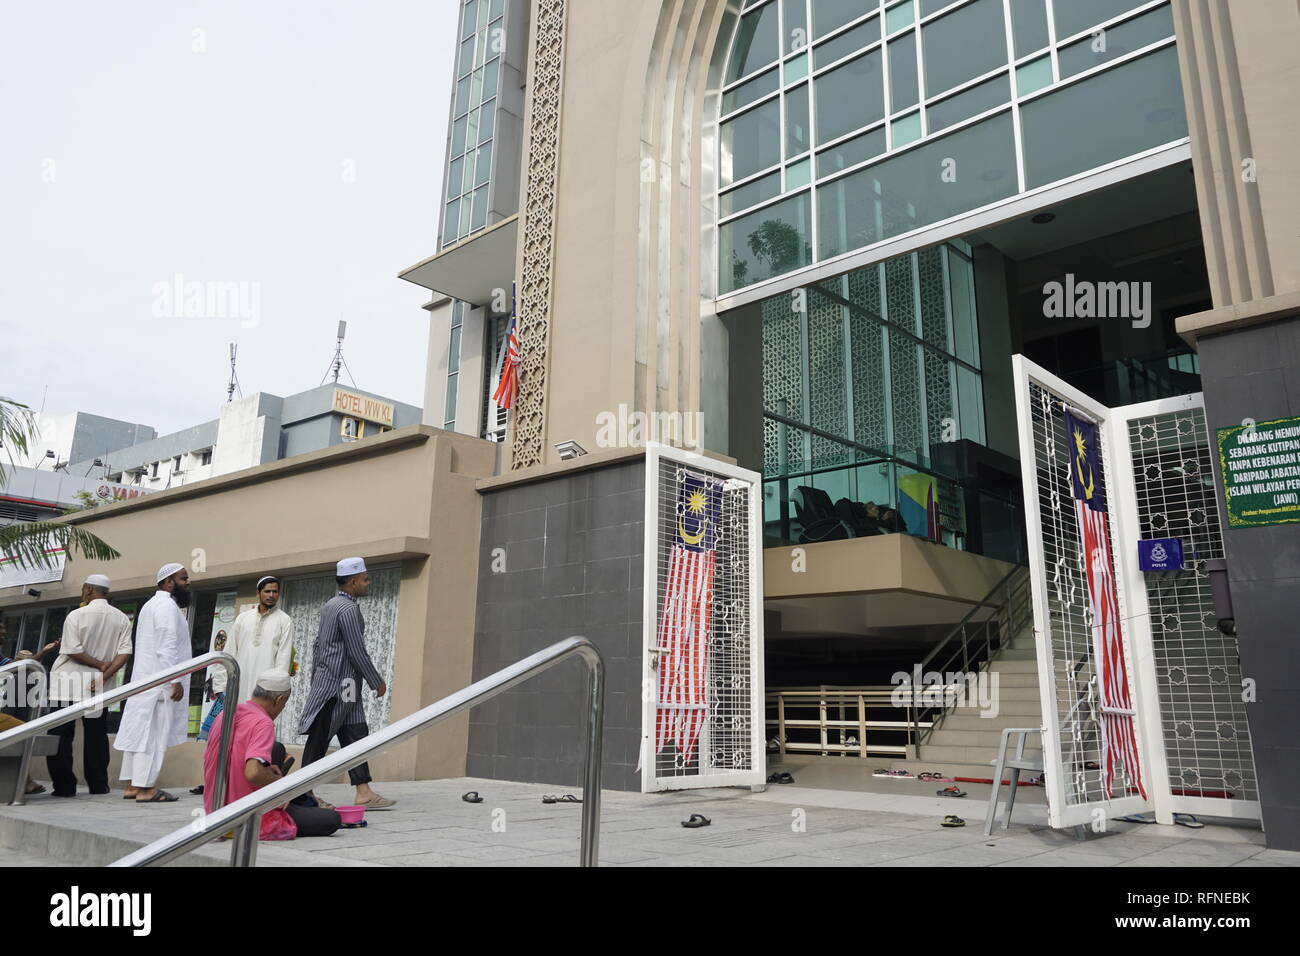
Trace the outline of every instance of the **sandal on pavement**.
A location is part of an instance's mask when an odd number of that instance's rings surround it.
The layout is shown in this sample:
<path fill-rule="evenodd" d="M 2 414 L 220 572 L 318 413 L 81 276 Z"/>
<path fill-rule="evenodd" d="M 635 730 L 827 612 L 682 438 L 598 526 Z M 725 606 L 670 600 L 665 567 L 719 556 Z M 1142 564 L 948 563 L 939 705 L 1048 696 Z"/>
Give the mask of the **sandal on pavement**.
<path fill-rule="evenodd" d="M 363 807 L 369 810 L 388 810 L 393 808 L 397 802 L 393 799 L 385 798 L 377 794 L 368 801 L 360 802 L 354 805 Z"/>
<path fill-rule="evenodd" d="M 699 813 L 693 813 L 688 820 L 680 822 L 683 827 L 692 829 L 706 827 L 711 825 L 711 820 Z"/>
<path fill-rule="evenodd" d="M 958 827 L 962 827 L 966 825 L 964 819 L 954 815 L 947 815 L 941 822 L 942 826 L 951 828 Z"/>
<path fill-rule="evenodd" d="M 137 797 L 135 802 L 144 804 L 151 803 L 165 803 L 176 802 L 180 799 L 164 790 L 158 790 L 153 796 L 145 800 L 141 800 Z"/>
<path fill-rule="evenodd" d="M 1204 828 L 1204 824 L 1198 821 L 1194 815 L 1185 813 L 1174 813 L 1173 818 L 1175 824 L 1195 829 L 1199 829 Z"/>
<path fill-rule="evenodd" d="M 26 789 L 23 795 L 27 796 L 46 793 L 47 789 L 45 786 L 38 783 L 33 783 L 32 789 Z"/>
<path fill-rule="evenodd" d="M 951 786 L 936 791 L 936 795 L 942 797 L 964 797 L 968 794 L 955 786 Z"/>
<path fill-rule="evenodd" d="M 462 795 L 462 800 L 465 802 L 475 804 L 482 803 L 483 799 L 477 791 L 471 791 Z"/>
<path fill-rule="evenodd" d="M 1116 818 L 1120 821 L 1141 824 L 1152 824 L 1156 823 L 1154 815 L 1140 814 L 1132 814 Z"/>

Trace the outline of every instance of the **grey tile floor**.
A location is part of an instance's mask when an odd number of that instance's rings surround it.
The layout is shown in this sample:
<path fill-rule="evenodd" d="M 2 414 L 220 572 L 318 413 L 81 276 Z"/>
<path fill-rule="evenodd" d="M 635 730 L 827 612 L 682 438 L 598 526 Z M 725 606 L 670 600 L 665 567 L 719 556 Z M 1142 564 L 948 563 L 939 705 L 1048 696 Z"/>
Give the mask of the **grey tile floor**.
<path fill-rule="evenodd" d="M 753 793 L 743 790 L 689 791 L 648 795 L 606 791 L 601 807 L 600 861 L 607 866 L 1300 866 L 1300 853 L 1265 850 L 1260 830 L 1226 822 L 1202 830 L 1112 822 L 1108 832 L 1077 841 L 1071 832 L 1054 832 L 1040 823 L 1043 808 L 1027 802 L 1010 830 L 982 836 L 983 800 L 954 800 L 900 793 L 851 793 L 796 786 Z M 260 865 L 384 866 L 565 866 L 578 864 L 580 804 L 541 804 L 540 797 L 555 787 L 466 778 L 437 781 L 384 783 L 377 789 L 399 801 L 395 810 L 369 813 L 367 828 L 341 831 L 330 837 L 260 844 Z M 124 840 L 140 845 L 190 822 L 202 799 L 186 794 L 177 804 L 139 807 L 114 795 L 63 800 L 36 796 L 27 807 L 0 807 L 0 834 L 16 861 L 68 860 L 93 841 Z M 679 823 L 697 811 L 712 819 L 711 827 L 686 830 Z M 321 795 L 337 804 L 349 800 L 350 787 L 321 787 Z M 957 812 L 969 822 L 965 828 L 945 829 L 938 824 L 943 814 Z M 459 798 L 467 790 L 479 790 L 485 802 L 470 805 Z M 222 855 L 225 848 L 210 846 L 201 852 L 210 861 Z"/>

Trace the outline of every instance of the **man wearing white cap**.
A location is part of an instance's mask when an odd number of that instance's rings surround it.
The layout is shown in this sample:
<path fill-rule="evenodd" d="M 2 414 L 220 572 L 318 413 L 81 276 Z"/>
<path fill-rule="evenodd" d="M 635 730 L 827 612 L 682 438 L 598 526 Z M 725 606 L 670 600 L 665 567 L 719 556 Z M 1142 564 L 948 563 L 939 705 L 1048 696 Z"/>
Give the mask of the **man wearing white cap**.
<path fill-rule="evenodd" d="M 234 718 L 227 774 L 227 805 L 280 779 L 287 770 L 284 747 L 275 741 L 274 721 L 283 710 L 291 695 L 291 677 L 286 669 L 277 667 L 264 671 L 257 680 L 250 699 L 221 713 L 214 721 L 204 755 L 204 782 L 205 810 L 211 813 L 223 722 Z M 337 810 L 291 804 L 266 811 L 261 817 L 259 838 L 266 840 L 292 839 L 296 836 L 320 836 L 332 834 L 342 824 Z"/>
<path fill-rule="evenodd" d="M 240 701 L 230 701 L 225 698 L 227 675 L 224 667 L 211 667 L 211 689 L 216 701 L 205 722 L 203 737 L 209 735 L 212 722 L 225 707 L 234 707 L 251 698 L 258 678 L 263 672 L 275 668 L 289 672 L 292 647 L 292 619 L 277 607 L 280 596 L 279 579 L 272 575 L 265 575 L 256 582 L 258 604 L 237 617 L 224 650 L 236 658 L 240 669 Z"/>
<path fill-rule="evenodd" d="M 111 581 L 103 574 L 90 574 L 81 588 L 82 605 L 68 614 L 62 628 L 61 651 L 50 672 L 50 701 L 56 709 L 102 692 L 113 677 L 126 663 L 132 651 L 131 621 L 125 614 L 108 603 Z M 110 792 L 108 775 L 109 755 L 106 712 L 100 710 L 82 715 L 84 773 L 91 794 L 106 794 Z M 73 748 L 77 722 L 70 721 L 52 730 L 60 740 L 57 753 L 46 758 L 55 797 L 71 797 L 76 795 L 77 780 L 73 769 Z"/>
<path fill-rule="evenodd" d="M 311 686 L 297 732 L 309 734 L 303 753 L 303 766 L 324 757 L 331 740 L 336 737 L 344 747 L 369 734 L 360 690 L 362 679 L 381 697 L 388 691 L 365 647 L 364 622 L 357 598 L 368 595 L 370 579 L 362 557 L 339 560 L 336 567 L 337 594 L 323 606 L 317 638 L 313 644 Z M 349 769 L 350 782 L 356 787 L 355 804 L 374 810 L 389 810 L 396 802 L 380 796 L 369 786 L 371 779 L 367 762 Z"/>
<path fill-rule="evenodd" d="M 188 711 L 184 685 L 178 680 L 154 690 L 135 695 L 126 701 L 114 746 L 123 753 L 121 779 L 130 781 L 124 797 L 142 803 L 176 802 L 177 798 L 156 786 L 166 749 L 184 742 L 188 731 Z M 157 576 L 157 593 L 138 611 L 135 658 L 131 676 L 132 681 L 146 679 L 191 658 L 191 645 L 188 622 L 181 609 L 189 605 L 189 575 L 180 563 L 169 563 L 160 569 Z"/>

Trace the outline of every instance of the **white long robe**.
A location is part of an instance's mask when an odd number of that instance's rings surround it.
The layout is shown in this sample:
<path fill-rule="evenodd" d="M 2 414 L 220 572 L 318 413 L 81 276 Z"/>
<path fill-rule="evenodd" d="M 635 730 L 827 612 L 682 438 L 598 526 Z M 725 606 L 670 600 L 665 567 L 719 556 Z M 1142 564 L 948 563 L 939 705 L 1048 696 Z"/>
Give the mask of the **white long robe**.
<path fill-rule="evenodd" d="M 170 701 L 169 694 L 171 684 L 165 684 L 156 689 L 132 696 L 125 703 L 122 718 L 114 743 L 115 749 L 127 753 L 150 753 L 156 755 L 167 748 L 184 742 L 188 734 L 188 693 L 178 701 Z M 134 663 L 131 675 L 132 682 L 144 679 L 191 658 L 191 645 L 188 622 L 169 592 L 159 590 L 138 612 Z M 182 678 L 178 681 L 185 687 L 189 680 Z"/>
<path fill-rule="evenodd" d="M 228 711 L 251 698 L 258 678 L 267 671 L 278 667 L 288 672 L 292 648 L 292 619 L 278 607 L 260 615 L 256 607 L 242 612 L 236 619 L 225 650 L 237 659 L 240 669 L 239 701 L 227 700 L 224 706 Z M 213 691 L 225 692 L 227 675 L 224 667 L 212 667 Z"/>

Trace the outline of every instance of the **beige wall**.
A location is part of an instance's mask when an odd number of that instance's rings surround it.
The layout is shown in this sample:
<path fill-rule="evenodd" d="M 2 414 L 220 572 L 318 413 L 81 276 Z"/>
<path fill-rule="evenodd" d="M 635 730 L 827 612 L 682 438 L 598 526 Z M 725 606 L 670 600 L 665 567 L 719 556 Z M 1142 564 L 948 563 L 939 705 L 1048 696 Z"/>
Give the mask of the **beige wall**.
<path fill-rule="evenodd" d="M 293 574 L 331 571 L 339 558 L 359 554 L 372 563 L 400 560 L 402 570 L 392 689 L 392 720 L 412 712 L 471 682 L 480 510 L 475 481 L 492 474 L 496 448 L 492 444 L 424 426 L 416 426 L 74 516 L 68 520 L 100 536 L 123 554 L 112 562 L 70 561 L 61 584 L 44 586 L 39 605 L 17 595 L 0 598 L 0 607 L 56 605 L 76 600 L 80 583 L 88 573 L 105 573 L 113 580 L 115 597 L 149 596 L 157 568 L 171 560 L 185 563 L 197 587 L 237 587 L 241 602 L 252 601 L 255 579 L 263 573 Z M 377 780 L 458 775 L 464 772 L 467 718 L 461 717 L 371 761 Z M 192 742 L 172 750 L 164 770 L 164 786 L 191 786 L 198 782 L 202 745 Z"/>

